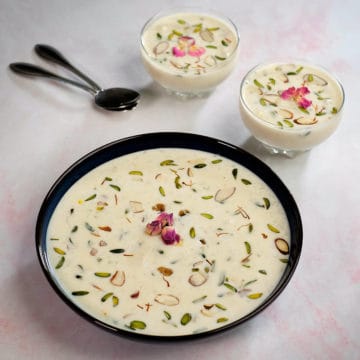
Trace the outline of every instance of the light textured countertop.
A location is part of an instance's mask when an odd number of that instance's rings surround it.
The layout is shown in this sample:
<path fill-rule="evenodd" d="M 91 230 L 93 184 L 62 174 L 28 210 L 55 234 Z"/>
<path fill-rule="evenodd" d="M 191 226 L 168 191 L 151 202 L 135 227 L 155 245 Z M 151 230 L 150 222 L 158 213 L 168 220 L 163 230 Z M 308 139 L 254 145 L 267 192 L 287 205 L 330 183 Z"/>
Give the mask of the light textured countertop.
<path fill-rule="evenodd" d="M 150 80 L 141 63 L 139 53 L 139 33 L 144 22 L 154 13 L 166 7 L 180 5 L 184 2 L 159 0 L 106 1 L 80 0 L 71 2 L 38 0 L 2 0 L 0 4 L 0 101 L 0 237 L 1 241 L 0 280 L 0 359 L 218 359 L 360 359 L 360 315 L 359 311 L 360 287 L 360 126 L 359 104 L 360 84 L 360 4 L 357 0 L 281 1 L 194 1 L 188 2 L 218 9 L 232 18 L 239 30 L 241 40 L 239 61 L 232 75 L 208 97 L 184 102 L 168 95 Z M 62 302 L 46 281 L 36 257 L 34 235 L 36 219 L 42 200 L 51 186 L 67 167 L 86 153 L 108 142 L 131 135 L 166 130 L 190 132 L 216 137 L 244 148 L 268 164 L 281 178 L 295 197 L 302 215 L 304 230 L 304 241 L 302 257 L 290 284 L 276 301 L 258 316 L 242 326 L 218 336 L 199 341 L 175 344 L 147 344 L 130 341 L 105 332 L 82 319 Z M 250 136 L 242 123 L 238 108 L 239 83 L 249 68 L 266 59 L 284 57 L 301 58 L 324 66 L 336 74 L 345 88 L 346 100 L 342 123 L 335 134 L 320 146 L 293 159 L 274 157 L 266 154 Z M 90 96 L 80 90 L 42 80 L 25 79 L 10 72 L 6 65 L 13 61 L 31 61 L 63 73 L 63 69 L 45 63 L 33 53 L 35 43 L 46 43 L 57 47 L 75 64 L 105 87 L 118 86 L 133 87 L 141 91 L 142 101 L 135 111 L 124 113 L 105 112 L 94 107 Z"/>

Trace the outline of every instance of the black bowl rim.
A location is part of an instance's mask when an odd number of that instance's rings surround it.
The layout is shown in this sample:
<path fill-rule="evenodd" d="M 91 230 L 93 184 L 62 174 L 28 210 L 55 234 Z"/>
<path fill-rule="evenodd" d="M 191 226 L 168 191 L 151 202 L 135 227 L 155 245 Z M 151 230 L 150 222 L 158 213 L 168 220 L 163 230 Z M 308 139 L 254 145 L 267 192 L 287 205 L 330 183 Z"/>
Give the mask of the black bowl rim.
<path fill-rule="evenodd" d="M 240 148 L 227 142 L 207 136 L 183 132 L 155 132 L 131 136 L 114 141 L 100 147 L 90 152 L 71 165 L 56 181 L 52 186 L 44 199 L 37 217 L 35 235 L 37 255 L 42 269 L 49 283 L 62 300 L 73 310 L 83 318 L 95 325 L 112 333 L 134 339 L 146 341 L 169 341 L 192 340 L 217 334 L 236 327 L 257 315 L 272 303 L 283 291 L 293 276 L 301 255 L 303 236 L 302 222 L 298 207 L 291 193 L 279 177 L 275 174 L 271 168 L 255 156 Z M 46 250 L 46 234 L 48 223 L 57 204 L 66 191 L 79 179 L 97 166 L 117 157 L 135 152 L 154 148 L 183 148 L 206 151 L 217 154 L 230 159 L 244 166 L 257 175 L 272 189 L 280 201 L 287 215 L 290 227 L 291 243 L 288 263 L 278 284 L 264 302 L 247 315 L 221 327 L 204 332 L 175 336 L 166 336 L 145 334 L 135 331 L 129 331 L 112 326 L 95 318 L 74 304 L 60 289 L 51 275 L 50 266 Z"/>

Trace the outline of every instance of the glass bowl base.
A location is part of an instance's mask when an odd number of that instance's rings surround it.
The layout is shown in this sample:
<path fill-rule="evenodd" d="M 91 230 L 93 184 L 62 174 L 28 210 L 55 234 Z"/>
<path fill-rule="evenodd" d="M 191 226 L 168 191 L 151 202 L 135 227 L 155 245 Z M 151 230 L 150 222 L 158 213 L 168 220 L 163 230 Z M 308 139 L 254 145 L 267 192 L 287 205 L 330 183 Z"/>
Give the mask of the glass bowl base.
<path fill-rule="evenodd" d="M 270 145 L 267 144 L 258 140 L 266 150 L 266 151 L 272 155 L 278 155 L 289 158 L 293 158 L 303 153 L 309 151 L 307 150 L 291 150 L 278 148 L 274 146 Z"/>
<path fill-rule="evenodd" d="M 168 88 L 164 88 L 165 90 L 168 94 L 176 97 L 183 100 L 196 99 L 196 98 L 200 99 L 210 97 L 208 96 L 212 93 L 212 89 L 210 90 L 198 92 L 186 92 L 174 90 Z"/>

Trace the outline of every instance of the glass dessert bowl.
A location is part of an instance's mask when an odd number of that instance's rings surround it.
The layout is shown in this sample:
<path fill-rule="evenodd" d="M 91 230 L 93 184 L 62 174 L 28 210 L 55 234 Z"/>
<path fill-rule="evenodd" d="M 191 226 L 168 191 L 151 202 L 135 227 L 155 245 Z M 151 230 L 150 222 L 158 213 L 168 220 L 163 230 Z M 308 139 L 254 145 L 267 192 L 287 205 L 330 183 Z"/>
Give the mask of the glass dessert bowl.
<path fill-rule="evenodd" d="M 245 76 L 240 87 L 240 113 L 245 125 L 255 138 L 274 154 L 282 154 L 290 157 L 310 149 L 324 141 L 334 133 L 341 120 L 344 101 L 344 90 L 339 81 L 324 68 L 301 61 L 294 60 L 289 62 L 269 62 L 258 65 L 249 71 Z"/>
<path fill-rule="evenodd" d="M 171 93 L 184 97 L 206 96 L 229 75 L 235 66 L 238 53 L 239 36 L 236 27 L 231 20 L 213 11 L 209 11 L 196 8 L 179 8 L 162 12 L 151 18 L 144 26 L 141 32 L 141 54 L 144 67 L 154 80 Z"/>

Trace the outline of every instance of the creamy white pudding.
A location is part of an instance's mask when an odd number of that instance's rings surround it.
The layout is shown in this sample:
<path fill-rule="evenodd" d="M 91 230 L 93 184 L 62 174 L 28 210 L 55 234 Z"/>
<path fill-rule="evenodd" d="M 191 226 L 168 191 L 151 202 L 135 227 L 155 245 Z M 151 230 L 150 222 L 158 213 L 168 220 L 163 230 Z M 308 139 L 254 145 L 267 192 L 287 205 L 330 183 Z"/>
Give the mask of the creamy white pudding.
<path fill-rule="evenodd" d="M 191 9 L 168 14 L 163 13 L 154 17 L 144 26 L 141 36 L 141 53 L 144 66 L 154 80 L 168 90 L 184 95 L 194 95 L 209 92 L 227 77 L 233 69 L 236 63 L 239 39 L 235 25 L 228 19 L 206 12 L 195 12 Z"/>
<path fill-rule="evenodd" d="M 121 329 L 143 333 L 148 335 L 175 336 L 204 332 L 224 326 L 247 315 L 265 301 L 278 283 L 286 268 L 291 244 L 289 225 L 284 209 L 273 191 L 255 174 L 237 163 L 217 155 L 197 150 L 160 148 L 142 151 L 120 157 L 105 163 L 80 178 L 63 196 L 53 213 L 48 226 L 46 245 L 52 275 L 65 295 L 80 308 L 102 322 Z"/>
<path fill-rule="evenodd" d="M 319 67 L 301 62 L 287 63 L 274 63 L 262 64 L 253 69 L 245 76 L 240 88 L 240 112 L 245 125 L 258 140 L 271 147 L 276 151 L 305 151 L 324 141 L 335 131 L 340 121 L 344 99 L 344 93 L 341 85 L 330 73 Z"/>

